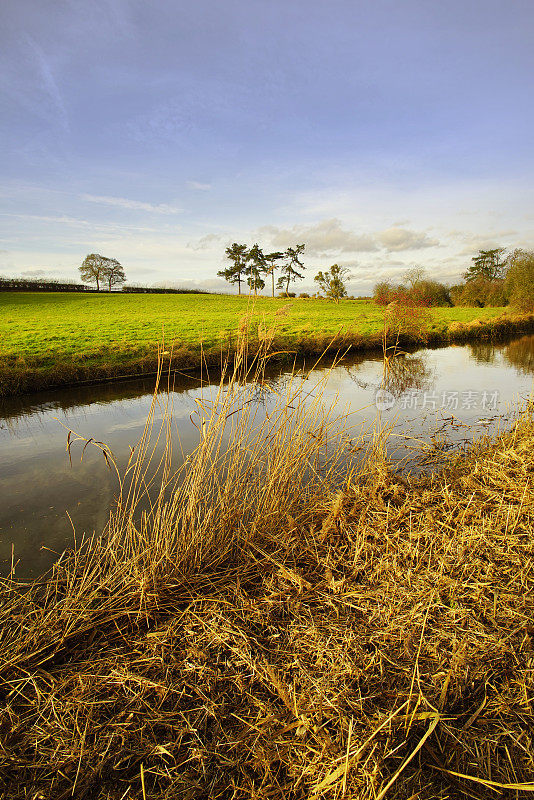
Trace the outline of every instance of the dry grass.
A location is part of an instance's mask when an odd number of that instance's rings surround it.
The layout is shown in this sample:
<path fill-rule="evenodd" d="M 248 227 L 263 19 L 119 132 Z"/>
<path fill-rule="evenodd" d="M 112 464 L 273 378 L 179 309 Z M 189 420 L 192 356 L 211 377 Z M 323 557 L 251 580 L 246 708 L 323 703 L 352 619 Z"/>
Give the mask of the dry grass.
<path fill-rule="evenodd" d="M 179 474 L 172 474 L 170 451 L 158 465 L 151 462 L 153 439 L 172 430 L 154 431 L 152 416 L 122 484 L 122 499 L 101 539 L 80 545 L 39 584 L 26 588 L 9 579 L 1 585 L 0 674 L 3 708 L 0 720 L 0 787 L 4 798 L 315 798 L 511 798 L 532 796 L 534 789 L 533 709 L 534 689 L 533 424 L 529 410 L 512 431 L 453 460 L 440 475 L 409 481 L 392 475 L 377 439 L 370 458 L 353 471 L 342 471 L 349 447 L 343 420 L 330 417 L 320 403 L 320 387 L 311 403 L 293 383 L 263 412 L 255 388 L 244 387 L 245 361 L 239 362 L 232 380 L 198 408 L 199 447 Z"/>

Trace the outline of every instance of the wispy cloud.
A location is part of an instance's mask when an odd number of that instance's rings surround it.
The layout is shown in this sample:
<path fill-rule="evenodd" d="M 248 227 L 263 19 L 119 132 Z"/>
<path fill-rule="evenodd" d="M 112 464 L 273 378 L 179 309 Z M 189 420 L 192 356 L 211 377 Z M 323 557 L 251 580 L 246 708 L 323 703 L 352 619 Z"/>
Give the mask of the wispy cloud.
<path fill-rule="evenodd" d="M 27 35 L 26 39 L 35 57 L 43 90 L 48 97 L 55 109 L 57 117 L 66 133 L 70 131 L 70 126 L 68 114 L 62 95 L 55 77 L 49 60 L 43 50 L 31 37 Z"/>
<path fill-rule="evenodd" d="M 101 204 L 132 210 L 169 215 L 182 213 L 183 209 L 179 207 L 166 204 L 154 204 L 125 198 L 103 195 L 103 196 L 87 194 L 82 194 L 81 199 L 89 202 Z"/>
<path fill-rule="evenodd" d="M 192 180 L 187 182 L 187 186 L 192 189 L 200 191 L 208 191 L 212 188 L 210 183 L 204 183 Z"/>
<path fill-rule="evenodd" d="M 99 231 L 115 233 L 130 232 L 161 235 L 162 231 L 161 226 L 157 227 L 152 227 L 129 224 L 121 224 L 113 222 L 95 222 L 81 218 L 72 217 L 67 215 L 56 215 L 58 216 L 18 213 L 0 212 L 0 216 L 25 222 L 35 223 L 39 222 L 55 224 L 77 228 L 79 227 L 89 229 L 93 231 Z"/>

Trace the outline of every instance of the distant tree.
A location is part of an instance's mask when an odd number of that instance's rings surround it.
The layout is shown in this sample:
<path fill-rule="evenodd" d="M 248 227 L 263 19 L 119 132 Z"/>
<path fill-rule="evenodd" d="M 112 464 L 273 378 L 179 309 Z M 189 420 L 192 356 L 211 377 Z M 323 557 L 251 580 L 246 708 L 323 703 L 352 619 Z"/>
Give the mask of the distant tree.
<path fill-rule="evenodd" d="M 333 299 L 337 304 L 343 298 L 347 296 L 347 292 L 345 282 L 349 276 L 349 270 L 338 265 L 334 264 L 330 269 L 324 272 L 320 271 L 313 279 L 318 283 L 321 290 L 328 299 Z"/>
<path fill-rule="evenodd" d="M 108 265 L 109 259 L 98 254 L 95 253 L 87 255 L 79 269 L 82 281 L 89 283 L 96 283 L 97 290 L 100 290 L 100 282 L 105 280 L 106 276 L 106 270 Z"/>
<path fill-rule="evenodd" d="M 105 279 L 108 284 L 109 291 L 111 291 L 113 286 L 117 286 L 122 284 L 125 282 L 126 278 L 122 265 L 115 259 L 106 259 L 107 263 L 104 272 Z"/>
<path fill-rule="evenodd" d="M 472 258 L 472 265 L 468 268 L 463 277 L 467 282 L 481 278 L 490 281 L 501 279 L 504 277 L 506 266 L 506 259 L 502 258 L 505 251 L 503 247 L 487 250 L 479 250 L 478 255 Z"/>
<path fill-rule="evenodd" d="M 426 272 L 424 268 L 418 267 L 414 267 L 407 270 L 403 275 L 403 279 L 408 285 L 410 289 L 414 289 L 424 278 Z"/>
<path fill-rule="evenodd" d="M 272 296 L 274 299 L 275 293 L 275 280 L 274 273 L 277 266 L 276 262 L 284 257 L 284 253 L 279 251 L 267 254 L 264 256 L 267 267 L 266 272 L 271 275 L 272 285 Z"/>
<path fill-rule="evenodd" d="M 299 273 L 297 268 L 304 269 L 304 266 L 299 257 L 303 254 L 305 248 L 305 244 L 298 244 L 293 248 L 289 246 L 283 255 L 285 260 L 281 267 L 281 275 L 277 282 L 277 287 L 285 290 L 285 294 L 289 294 L 289 284 L 297 279 L 303 279 L 303 275 Z"/>
<path fill-rule="evenodd" d="M 512 305 L 523 311 L 534 312 L 534 251 L 527 251 L 520 249 L 516 249 L 509 258 L 509 266 L 505 283 L 506 291 Z"/>
<path fill-rule="evenodd" d="M 242 244 L 234 243 L 225 249 L 226 258 L 230 260 L 231 264 L 225 269 L 218 271 L 217 275 L 223 278 L 231 284 L 237 284 L 239 296 L 241 293 L 241 285 L 244 280 L 244 275 L 247 265 L 247 244 Z"/>
<path fill-rule="evenodd" d="M 248 251 L 246 255 L 247 264 L 246 266 L 247 280 L 250 290 L 256 294 L 258 290 L 264 289 L 265 285 L 262 275 L 266 273 L 268 269 L 268 264 L 264 253 L 256 242 Z"/>

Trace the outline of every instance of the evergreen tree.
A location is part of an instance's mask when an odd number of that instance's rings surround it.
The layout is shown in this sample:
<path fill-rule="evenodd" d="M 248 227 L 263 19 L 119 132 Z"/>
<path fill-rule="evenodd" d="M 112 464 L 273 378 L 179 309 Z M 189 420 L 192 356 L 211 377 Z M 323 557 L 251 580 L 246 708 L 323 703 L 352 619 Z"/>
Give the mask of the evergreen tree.
<path fill-rule="evenodd" d="M 267 264 L 267 273 L 271 275 L 272 283 L 272 296 L 274 299 L 275 293 L 275 280 L 274 273 L 277 266 L 276 262 L 284 257 L 284 253 L 279 251 L 278 251 L 265 255 L 265 260 Z"/>
<path fill-rule="evenodd" d="M 238 284 L 238 293 L 241 294 L 241 285 L 244 279 L 244 275 L 247 269 L 247 244 L 242 244 L 234 243 L 225 249 L 226 258 L 230 260 L 230 265 L 225 269 L 218 271 L 217 275 L 223 278 L 231 284 Z"/>
<path fill-rule="evenodd" d="M 279 278 L 277 284 L 278 288 L 285 289 L 285 293 L 288 294 L 290 282 L 293 282 L 297 279 L 303 279 L 304 276 L 298 272 L 297 268 L 304 269 L 303 264 L 299 257 L 304 252 L 305 244 L 300 244 L 293 247 L 288 247 L 284 254 L 285 261 L 281 266 L 281 270 L 282 274 Z"/>
<path fill-rule="evenodd" d="M 246 270 L 247 276 L 247 283 L 250 289 L 255 294 L 266 286 L 262 276 L 268 269 L 268 264 L 264 253 L 257 243 L 247 252 L 246 258 L 247 262 Z"/>
<path fill-rule="evenodd" d="M 479 250 L 478 255 L 472 258 L 472 265 L 468 268 L 463 277 L 467 281 L 471 281 L 480 278 L 491 281 L 504 278 L 506 264 L 506 259 L 501 258 L 505 252 L 505 248 L 496 248 L 489 250 Z"/>

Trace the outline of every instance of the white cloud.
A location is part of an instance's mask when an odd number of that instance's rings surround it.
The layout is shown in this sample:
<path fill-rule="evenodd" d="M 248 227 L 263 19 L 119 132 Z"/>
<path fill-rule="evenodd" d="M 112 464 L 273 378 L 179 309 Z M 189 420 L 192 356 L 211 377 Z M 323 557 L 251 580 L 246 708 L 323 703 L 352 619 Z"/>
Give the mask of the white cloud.
<path fill-rule="evenodd" d="M 439 246 L 439 241 L 429 238 L 426 233 L 410 230 L 405 228 L 392 226 L 378 234 L 378 238 L 382 245 L 390 252 L 398 252 L 404 250 L 420 249 L 430 247 Z"/>
<path fill-rule="evenodd" d="M 257 230 L 257 237 L 269 239 L 271 246 L 282 249 L 302 242 L 306 243 L 306 255 L 315 256 L 323 256 L 332 252 L 350 253 L 361 252 L 371 252 L 378 249 L 376 242 L 372 236 L 364 234 L 360 235 L 343 228 L 339 219 L 331 218 L 312 225 L 297 225 L 286 229 L 268 225 Z"/>
<path fill-rule="evenodd" d="M 208 191 L 212 188 L 210 183 L 204 183 L 192 180 L 187 182 L 187 186 L 192 189 L 200 191 Z"/>
<path fill-rule="evenodd" d="M 97 196 L 89 194 L 83 194 L 81 197 L 82 199 L 90 202 L 102 204 L 133 210 L 144 211 L 152 213 L 158 213 L 168 215 L 181 213 L 184 209 L 166 204 L 153 204 L 119 197 L 107 196 Z"/>

